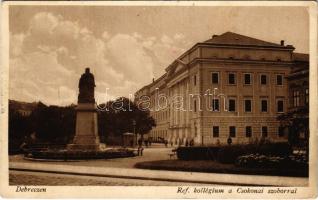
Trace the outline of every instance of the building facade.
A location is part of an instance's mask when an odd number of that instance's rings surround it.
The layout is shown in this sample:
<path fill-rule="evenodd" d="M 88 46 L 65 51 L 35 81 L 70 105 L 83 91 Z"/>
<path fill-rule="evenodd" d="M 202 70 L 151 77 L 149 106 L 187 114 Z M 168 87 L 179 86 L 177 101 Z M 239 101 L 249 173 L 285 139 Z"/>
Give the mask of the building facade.
<path fill-rule="evenodd" d="M 289 110 L 291 111 L 298 108 L 307 107 L 309 104 L 309 58 L 308 54 L 303 54 L 295 53 L 294 56 L 294 60 L 296 64 L 291 68 L 291 73 L 286 77 L 288 81 L 289 95 Z"/>
<path fill-rule="evenodd" d="M 283 39 L 279 45 L 230 32 L 219 35 L 215 35 L 209 40 L 196 44 L 177 59 L 165 69 L 165 74 L 150 84 L 145 86 L 135 93 L 135 100 L 141 107 L 149 109 L 157 124 L 149 135 L 155 140 L 168 140 L 169 144 L 180 145 L 185 145 L 192 142 L 196 145 L 209 145 L 226 144 L 230 137 L 233 144 L 254 142 L 263 138 L 273 141 L 287 141 L 287 136 L 281 130 L 277 116 L 287 111 L 289 104 L 290 95 L 287 78 L 290 74 L 293 67 L 299 63 L 294 60 L 295 55 L 293 46 L 284 44 Z"/>
<path fill-rule="evenodd" d="M 303 142 L 308 143 L 309 139 L 309 124 L 308 126 L 309 120 L 309 54 L 304 54 L 294 53 L 294 60 L 296 64 L 292 67 L 291 72 L 287 77 L 289 92 L 289 105 L 288 110 L 289 116 L 298 121 L 298 127 L 302 127 L 296 134 L 298 139 Z"/>

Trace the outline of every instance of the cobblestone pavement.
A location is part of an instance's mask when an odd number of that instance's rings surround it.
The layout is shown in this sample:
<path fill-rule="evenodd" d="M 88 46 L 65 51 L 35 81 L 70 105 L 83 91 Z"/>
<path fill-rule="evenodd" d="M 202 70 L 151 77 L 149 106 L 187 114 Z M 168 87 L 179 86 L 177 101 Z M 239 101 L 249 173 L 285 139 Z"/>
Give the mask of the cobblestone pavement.
<path fill-rule="evenodd" d="M 105 177 L 85 176 L 77 175 L 57 174 L 37 172 L 30 172 L 10 170 L 9 175 L 9 185 L 35 185 L 58 186 L 169 186 L 192 185 L 205 185 L 203 184 L 197 184 L 181 182 L 158 181 L 150 180 L 131 179 L 117 178 Z"/>

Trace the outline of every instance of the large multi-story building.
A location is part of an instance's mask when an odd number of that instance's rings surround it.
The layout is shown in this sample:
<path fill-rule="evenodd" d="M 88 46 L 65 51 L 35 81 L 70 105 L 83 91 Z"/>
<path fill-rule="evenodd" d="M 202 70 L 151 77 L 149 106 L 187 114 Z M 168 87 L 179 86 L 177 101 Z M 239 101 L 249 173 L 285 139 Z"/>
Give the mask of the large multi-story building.
<path fill-rule="evenodd" d="M 299 64 L 295 59 L 294 47 L 290 45 L 285 45 L 283 40 L 278 44 L 268 42 L 230 32 L 219 35 L 215 35 L 210 39 L 204 42 L 198 43 L 184 53 L 165 69 L 166 73 L 150 84 L 145 86 L 135 93 L 135 100 L 143 107 L 147 107 L 156 121 L 157 125 L 151 132 L 149 136 L 156 140 L 163 138 L 172 144 L 182 145 L 191 142 L 198 145 L 225 144 L 230 137 L 233 143 L 248 143 L 264 138 L 274 141 L 284 141 L 288 138 L 281 129 L 277 116 L 287 111 L 289 98 L 288 82 L 286 78 L 290 75 L 292 67 Z"/>

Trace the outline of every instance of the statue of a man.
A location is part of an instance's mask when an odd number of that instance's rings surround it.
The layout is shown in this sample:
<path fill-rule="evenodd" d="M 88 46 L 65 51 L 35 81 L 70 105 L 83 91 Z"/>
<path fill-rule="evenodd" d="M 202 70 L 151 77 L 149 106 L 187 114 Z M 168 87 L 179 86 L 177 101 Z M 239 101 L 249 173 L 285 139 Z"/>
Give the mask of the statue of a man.
<path fill-rule="evenodd" d="M 85 68 L 85 73 L 81 75 L 81 77 L 79 81 L 79 88 L 78 103 L 95 103 L 94 94 L 95 83 L 93 74 L 91 73 L 89 68 Z"/>

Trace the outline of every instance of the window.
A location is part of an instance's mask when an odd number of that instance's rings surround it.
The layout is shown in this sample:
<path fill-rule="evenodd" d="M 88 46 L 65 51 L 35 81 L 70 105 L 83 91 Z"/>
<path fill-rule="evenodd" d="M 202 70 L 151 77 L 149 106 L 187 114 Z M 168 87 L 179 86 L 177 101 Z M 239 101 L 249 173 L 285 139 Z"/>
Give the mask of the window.
<path fill-rule="evenodd" d="M 234 126 L 230 126 L 229 129 L 229 133 L 230 137 L 235 137 L 236 135 L 236 127 Z"/>
<path fill-rule="evenodd" d="M 195 113 L 197 109 L 196 100 L 194 100 L 194 111 Z"/>
<path fill-rule="evenodd" d="M 251 74 L 244 74 L 244 84 L 246 85 L 250 85 L 251 83 Z"/>
<path fill-rule="evenodd" d="M 219 73 L 217 72 L 213 72 L 212 75 L 212 84 L 218 84 L 219 82 Z"/>
<path fill-rule="evenodd" d="M 267 137 L 268 135 L 268 127 L 266 126 L 262 126 L 262 137 Z"/>
<path fill-rule="evenodd" d="M 298 91 L 294 91 L 293 94 L 293 103 L 294 107 L 295 107 L 299 106 L 300 100 L 300 92 Z"/>
<path fill-rule="evenodd" d="M 261 100 L 261 112 L 267 112 L 268 108 L 267 110 L 268 105 L 267 104 L 267 100 Z"/>
<path fill-rule="evenodd" d="M 236 103 L 234 99 L 229 99 L 229 109 L 228 110 L 232 112 L 233 112 L 237 109 L 235 107 L 237 106 L 235 105 Z"/>
<path fill-rule="evenodd" d="M 243 58 L 247 60 L 250 60 L 250 56 L 249 55 L 245 55 Z"/>
<path fill-rule="evenodd" d="M 196 85 L 196 75 L 194 75 L 193 79 L 194 77 L 194 85 Z"/>
<path fill-rule="evenodd" d="M 219 99 L 212 99 L 212 105 L 211 108 L 212 106 L 212 111 L 219 111 Z"/>
<path fill-rule="evenodd" d="M 309 90 L 307 87 L 305 90 L 305 103 L 308 104 L 309 102 Z"/>
<path fill-rule="evenodd" d="M 278 129 L 278 135 L 279 137 L 283 137 L 284 135 L 284 127 L 280 126 Z"/>
<path fill-rule="evenodd" d="M 213 137 L 219 137 L 219 126 L 213 126 Z"/>
<path fill-rule="evenodd" d="M 261 75 L 261 85 L 266 85 L 267 83 L 267 76 L 265 75 Z"/>
<path fill-rule="evenodd" d="M 229 73 L 228 76 L 228 83 L 231 84 L 235 84 L 235 74 L 233 73 Z"/>
<path fill-rule="evenodd" d="M 283 85 L 283 76 L 281 75 L 277 75 L 276 77 L 276 81 L 277 85 Z"/>
<path fill-rule="evenodd" d="M 195 136 L 196 138 L 197 136 L 197 129 L 196 124 L 194 128 Z"/>
<path fill-rule="evenodd" d="M 245 105 L 245 112 L 251 112 L 252 108 L 251 110 L 251 100 L 244 100 L 244 105 L 245 103 L 244 107 Z"/>
<path fill-rule="evenodd" d="M 246 126 L 245 130 L 246 136 L 247 137 L 251 137 L 252 135 L 252 127 L 250 126 Z"/>
<path fill-rule="evenodd" d="M 282 100 L 278 100 L 277 103 L 277 112 L 284 112 L 284 101 Z"/>

